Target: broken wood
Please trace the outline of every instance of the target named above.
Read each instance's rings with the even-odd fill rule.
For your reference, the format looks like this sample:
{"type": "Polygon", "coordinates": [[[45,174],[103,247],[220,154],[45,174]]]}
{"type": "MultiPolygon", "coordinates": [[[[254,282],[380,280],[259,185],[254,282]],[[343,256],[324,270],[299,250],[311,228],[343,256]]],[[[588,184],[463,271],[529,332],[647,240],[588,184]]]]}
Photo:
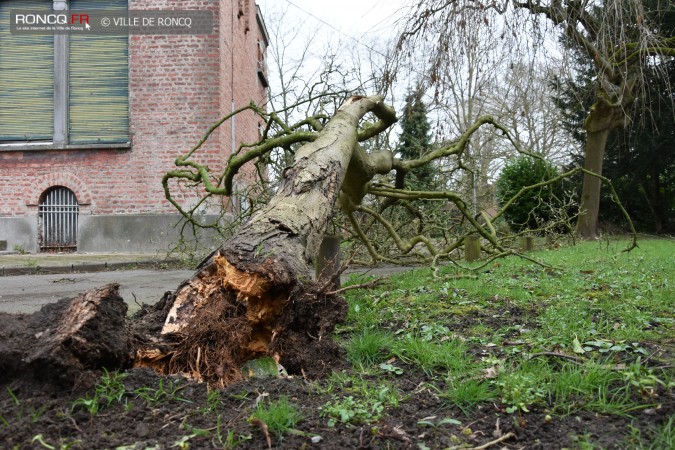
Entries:
{"type": "Polygon", "coordinates": [[[133,344],[125,322],[127,306],[118,294],[119,284],[110,284],[85,292],[72,299],[63,299],[56,303],[44,306],[40,311],[30,315],[0,314],[0,382],[20,376],[53,383],[65,387],[89,384],[88,375],[93,380],[101,369],[117,369],[127,367],[131,361],[133,344]]]}

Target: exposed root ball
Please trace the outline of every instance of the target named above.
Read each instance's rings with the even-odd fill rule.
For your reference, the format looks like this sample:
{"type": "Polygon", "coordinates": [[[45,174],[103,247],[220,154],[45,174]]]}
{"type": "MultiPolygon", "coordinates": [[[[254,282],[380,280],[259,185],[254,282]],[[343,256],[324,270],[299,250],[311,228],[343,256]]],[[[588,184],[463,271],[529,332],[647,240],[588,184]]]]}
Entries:
{"type": "Polygon", "coordinates": [[[270,347],[270,352],[278,357],[288,373],[301,374],[314,378],[321,377],[332,370],[331,363],[342,360],[344,349],[333,340],[331,335],[337,324],[344,322],[349,307],[343,298],[308,292],[287,305],[279,322],[278,332],[270,347]]]}
{"type": "MultiPolygon", "coordinates": [[[[234,292],[224,288],[213,292],[209,300],[196,309],[192,318],[183,328],[180,334],[165,336],[162,341],[144,343],[136,361],[136,366],[148,366],[163,374],[182,374],[199,381],[207,382],[212,386],[223,387],[242,378],[241,368],[247,361],[267,355],[272,356],[285,367],[288,373],[312,377],[320,377],[331,370],[331,362],[342,360],[342,348],[331,339],[331,334],[337,324],[345,320],[348,307],[343,299],[318,293],[315,286],[307,286],[285,302],[279,314],[267,316],[267,320],[259,321],[260,299],[246,301],[234,292]]],[[[155,320],[161,320],[166,315],[144,310],[146,317],[154,315],[155,320]]],[[[161,303],[157,308],[167,312],[167,306],[161,303]]]]}
{"type": "Polygon", "coordinates": [[[168,369],[169,373],[184,373],[199,381],[205,381],[222,387],[241,378],[240,368],[245,362],[258,356],[250,347],[253,331],[251,324],[246,318],[246,307],[237,301],[234,294],[225,292],[221,301],[211,301],[198,310],[194,318],[184,329],[184,338],[175,349],[169,362],[168,369]]]}

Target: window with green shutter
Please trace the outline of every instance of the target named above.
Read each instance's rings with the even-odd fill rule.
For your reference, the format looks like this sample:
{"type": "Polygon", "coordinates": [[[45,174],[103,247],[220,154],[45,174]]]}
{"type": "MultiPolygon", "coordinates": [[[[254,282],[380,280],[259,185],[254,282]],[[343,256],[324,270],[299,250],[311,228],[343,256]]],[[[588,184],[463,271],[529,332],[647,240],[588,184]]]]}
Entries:
{"type": "Polygon", "coordinates": [[[54,127],[54,35],[19,35],[10,33],[10,9],[40,10],[51,9],[52,2],[43,0],[0,1],[0,143],[8,141],[21,141],[52,140],[54,127]]]}
{"type": "MultiPolygon", "coordinates": [[[[129,112],[128,95],[128,35],[96,35],[74,34],[70,36],[69,51],[69,112],[68,131],[70,144],[127,142],[129,138],[128,131],[129,112]]],[[[69,9],[89,11],[98,9],[127,11],[127,0],[71,0],[69,9]]]]}
{"type": "MultiPolygon", "coordinates": [[[[72,145],[129,143],[128,58],[128,35],[90,35],[74,33],[68,36],[11,34],[9,23],[11,10],[51,10],[56,3],[51,0],[0,0],[0,145],[12,143],[20,144],[35,141],[52,141],[56,148],[72,145]]],[[[69,0],[68,10],[128,10],[128,0],[69,0]]]]}

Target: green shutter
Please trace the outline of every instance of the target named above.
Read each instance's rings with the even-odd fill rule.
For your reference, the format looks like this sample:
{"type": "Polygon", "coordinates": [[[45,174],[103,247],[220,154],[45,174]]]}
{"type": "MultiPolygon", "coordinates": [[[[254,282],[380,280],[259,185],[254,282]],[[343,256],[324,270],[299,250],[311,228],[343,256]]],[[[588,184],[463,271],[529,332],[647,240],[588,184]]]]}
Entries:
{"type": "Polygon", "coordinates": [[[52,10],[52,0],[19,0],[9,2],[4,1],[0,2],[0,141],[51,140],[53,136],[54,115],[54,76],[53,35],[10,34],[10,13],[11,9],[38,10],[52,10]]]}
{"type": "MultiPolygon", "coordinates": [[[[77,33],[70,36],[69,53],[69,142],[73,144],[94,143],[116,143],[129,141],[128,64],[128,37],[124,35],[91,35],[77,33]]],[[[127,10],[127,0],[71,0],[69,10],[127,10]]]]}

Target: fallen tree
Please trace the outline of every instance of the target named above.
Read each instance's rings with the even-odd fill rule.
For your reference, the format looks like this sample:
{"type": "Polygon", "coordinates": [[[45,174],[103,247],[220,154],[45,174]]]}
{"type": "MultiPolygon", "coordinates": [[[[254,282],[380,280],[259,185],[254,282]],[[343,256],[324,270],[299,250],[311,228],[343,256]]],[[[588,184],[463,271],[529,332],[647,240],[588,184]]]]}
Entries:
{"type": "MultiPolygon", "coordinates": [[[[459,158],[472,134],[483,125],[495,126],[509,139],[508,131],[486,116],[455,141],[413,160],[401,161],[389,150],[365,150],[359,145],[396,123],[396,113],[377,96],[349,98],[326,124],[311,118],[294,127],[282,126],[280,132],[232,155],[224,174],[213,184],[208,168],[189,159],[221,122],[215,125],[195,148],[175,162],[180,167],[163,178],[167,196],[188,219],[192,217],[170,197],[169,182],[175,179],[203,184],[208,195],[231,194],[234,174],[246,163],[268,154],[274,148],[301,142],[306,143],[293,151],[293,163],[280,173],[280,185],[269,202],[260,206],[242,227],[200,264],[195,274],[157,304],[144,307],[130,324],[125,321],[126,307],[117,292],[117,285],[109,285],[48,307],[32,316],[21,316],[18,320],[27,326],[18,328],[14,316],[0,315],[0,382],[27,371],[39,379],[53,380],[63,385],[85,384],[89,374],[105,368],[109,370],[141,365],[165,374],[180,374],[221,387],[242,377],[241,366],[248,361],[270,355],[290,372],[320,375],[329,369],[328,363],[340,349],[328,336],[347,313],[346,303],[332,292],[333,280],[312,282],[309,264],[316,255],[337,204],[353,224],[355,234],[362,239],[374,261],[389,260],[374,247],[355,214],[371,215],[370,225],[380,223],[403,254],[409,253],[419,244],[425,251],[420,260],[434,262],[449,257],[468,233],[478,233],[491,249],[493,258],[515,253],[505,248],[488,216],[475,217],[461,198],[452,192],[407,191],[404,176],[417,167],[451,155],[459,158]],[[449,242],[436,243],[414,226],[416,235],[405,242],[384,215],[385,210],[398,206],[423,219],[410,202],[417,199],[449,201],[455,205],[470,228],[449,242]],[[364,205],[366,195],[377,195],[384,199],[378,208],[364,205]],[[374,181],[376,176],[396,172],[393,186],[374,181]],[[364,116],[371,112],[377,120],[363,124],[364,116]],[[299,130],[302,125],[312,127],[312,131],[299,130]]],[[[522,189],[502,208],[497,217],[523,193],[584,169],[579,169],[522,189]]],[[[274,114],[259,112],[269,118],[268,128],[279,120],[274,114]]]]}
{"type": "Polygon", "coordinates": [[[378,97],[351,97],[336,113],[315,138],[297,151],[293,165],[284,170],[282,186],[272,200],[252,217],[249,222],[200,265],[194,276],[166,295],[158,305],[145,308],[128,331],[124,324],[126,307],[117,294],[117,285],[109,285],[58,305],[33,317],[21,317],[29,325],[26,333],[6,328],[7,345],[0,352],[4,376],[12,376],[28,370],[38,378],[55,380],[61,384],[75,384],[83,372],[104,368],[113,369],[131,366],[149,366],[162,373],[182,373],[198,380],[221,386],[241,377],[240,368],[245,361],[271,354],[291,371],[299,373],[322,365],[321,353],[327,360],[335,349],[329,339],[322,339],[346,314],[346,305],[311,281],[308,263],[318,250],[334,206],[342,192],[343,202],[358,202],[360,193],[341,188],[346,177],[361,177],[391,169],[391,161],[380,168],[381,161],[363,153],[358,144],[367,135],[359,135],[358,126],[364,114],[371,112],[380,119],[369,132],[381,132],[396,121],[395,112],[378,97]],[[112,342],[123,347],[114,351],[109,348],[112,342]],[[55,317],[39,319],[50,312],[55,317]],[[87,330],[97,330],[102,333],[82,333],[87,330]],[[303,358],[301,349],[312,357],[303,358]],[[320,345],[321,351],[311,350],[320,345]]]}
{"type": "MultiPolygon", "coordinates": [[[[371,111],[380,121],[372,127],[379,132],[396,122],[395,112],[378,97],[351,97],[337,112],[313,141],[303,146],[296,152],[293,165],[284,170],[281,186],[271,201],[256,213],[240,231],[229,239],[203,263],[195,275],[178,288],[169,300],[170,306],[161,333],[165,338],[177,338],[179,344],[169,352],[156,347],[138,349],[135,364],[151,366],[161,371],[190,373],[193,377],[223,384],[239,376],[238,371],[242,363],[258,356],[273,354],[278,361],[284,354],[283,342],[312,339],[319,340],[334,326],[336,319],[344,313],[344,308],[335,304],[336,300],[321,298],[320,293],[312,283],[308,264],[317,253],[336,202],[342,192],[343,202],[359,202],[359,192],[353,192],[344,185],[345,177],[361,177],[388,170],[392,167],[364,154],[359,147],[358,125],[364,115],[371,111]],[[294,328],[293,321],[303,322],[297,326],[298,336],[290,338],[283,336],[294,328]],[[310,310],[318,305],[324,305],[317,314],[311,314],[310,310]],[[211,325],[226,316],[220,328],[211,325]]],[[[295,366],[290,355],[283,363],[287,366],[295,366]]]]}

